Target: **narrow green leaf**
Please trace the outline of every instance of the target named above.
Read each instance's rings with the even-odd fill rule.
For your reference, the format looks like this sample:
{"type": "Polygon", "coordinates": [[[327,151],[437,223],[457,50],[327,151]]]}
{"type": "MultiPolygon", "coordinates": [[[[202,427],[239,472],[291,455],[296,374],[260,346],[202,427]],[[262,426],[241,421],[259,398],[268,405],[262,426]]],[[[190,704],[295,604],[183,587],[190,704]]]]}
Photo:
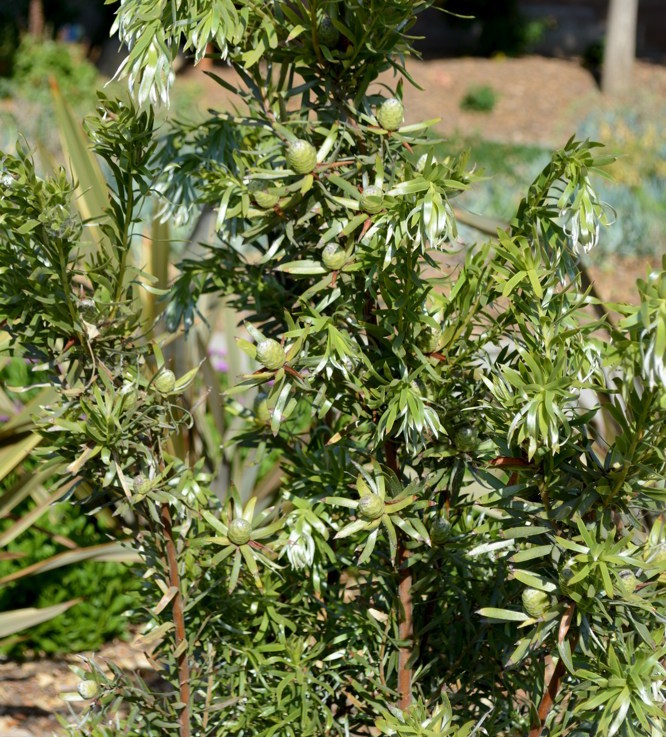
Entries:
{"type": "Polygon", "coordinates": [[[43,608],[29,608],[13,610],[0,613],[0,637],[5,637],[53,619],[68,610],[68,609],[81,601],[80,599],[74,599],[66,602],[43,608]]]}
{"type": "Polygon", "coordinates": [[[483,608],[477,611],[478,614],[487,618],[503,621],[523,622],[529,619],[528,615],[522,612],[498,608],[488,607],[487,608],[483,608]]]}

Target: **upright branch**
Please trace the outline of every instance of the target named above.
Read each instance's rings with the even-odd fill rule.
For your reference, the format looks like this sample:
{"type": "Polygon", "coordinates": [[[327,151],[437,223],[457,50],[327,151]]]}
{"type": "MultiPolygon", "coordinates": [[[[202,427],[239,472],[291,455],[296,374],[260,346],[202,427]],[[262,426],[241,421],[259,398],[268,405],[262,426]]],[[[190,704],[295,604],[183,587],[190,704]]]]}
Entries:
{"type": "MultiPolygon", "coordinates": [[[[410,706],[412,699],[412,671],[411,660],[413,652],[413,644],[414,630],[413,625],[412,574],[408,565],[409,552],[400,537],[398,544],[398,554],[399,578],[398,590],[399,608],[399,639],[403,643],[400,647],[398,657],[398,690],[400,697],[398,704],[399,708],[403,710],[410,706]]],[[[385,445],[387,465],[398,476],[399,470],[395,443],[390,439],[385,445]]]]}
{"type": "Polygon", "coordinates": [[[399,637],[403,643],[399,649],[398,672],[398,690],[400,694],[398,705],[403,710],[410,706],[412,699],[412,668],[410,662],[413,651],[413,634],[412,574],[408,566],[409,553],[401,541],[398,548],[399,572],[399,586],[398,590],[400,606],[399,637]]]}
{"type": "MultiPolygon", "coordinates": [[[[537,711],[538,722],[530,730],[528,737],[540,737],[547,717],[554,705],[556,698],[561,686],[566,670],[563,659],[560,657],[552,674],[537,711]]],[[[567,637],[571,624],[575,610],[575,604],[572,603],[565,612],[560,623],[558,635],[558,639],[561,645],[567,637]]],[[[572,651],[575,649],[578,639],[577,633],[570,641],[570,647],[572,651]]]]}
{"type": "Polygon", "coordinates": [[[175,630],[176,649],[179,653],[177,659],[181,708],[179,715],[179,737],[190,737],[191,733],[190,718],[190,672],[189,668],[186,630],[176,548],[173,536],[172,521],[168,504],[164,503],[161,508],[160,515],[164,530],[165,550],[169,575],[169,585],[176,589],[172,605],[172,611],[175,630]]]}

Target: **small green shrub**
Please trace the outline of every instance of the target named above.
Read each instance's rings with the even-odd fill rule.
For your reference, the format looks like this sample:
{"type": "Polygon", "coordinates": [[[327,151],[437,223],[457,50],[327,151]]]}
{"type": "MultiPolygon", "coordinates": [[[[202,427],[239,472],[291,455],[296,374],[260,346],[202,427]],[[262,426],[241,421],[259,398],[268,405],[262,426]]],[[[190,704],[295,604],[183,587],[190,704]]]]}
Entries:
{"type": "MultiPolygon", "coordinates": [[[[116,563],[84,562],[21,579],[0,588],[0,611],[29,607],[44,607],[78,598],[83,600],[60,616],[4,641],[0,653],[12,657],[21,657],[31,652],[51,654],[76,652],[96,649],[113,638],[126,636],[128,629],[127,611],[138,604],[139,581],[128,566],[116,563]]],[[[66,537],[81,546],[100,544],[108,541],[108,536],[69,502],[55,505],[49,514],[43,517],[4,549],[8,553],[22,554],[20,559],[0,561],[0,576],[4,576],[62,552],[67,549],[57,542],[57,536],[66,537]]],[[[12,524],[13,520],[2,520],[0,530],[4,530],[12,524]]],[[[29,510],[24,507],[17,510],[18,515],[29,510]]]]}
{"type": "Polygon", "coordinates": [[[461,101],[460,107],[464,110],[478,112],[491,112],[494,108],[498,98],[498,93],[489,85],[476,85],[469,88],[461,101]]]}
{"type": "Polygon", "coordinates": [[[86,101],[94,101],[98,78],[98,73],[95,67],[83,57],[79,48],[73,45],[50,40],[40,42],[27,34],[21,41],[14,59],[12,83],[12,94],[31,100],[42,100],[49,97],[49,81],[51,77],[55,79],[65,96],[71,103],[76,104],[86,101]]]}
{"type": "MultiPolygon", "coordinates": [[[[354,0],[347,3],[237,0],[159,6],[146,0],[120,6],[116,24],[131,51],[123,68],[139,106],[103,98],[86,131],[112,177],[99,240],[89,247],[73,209],[75,186],[64,174],[41,180],[25,150],[5,158],[0,223],[0,303],[14,355],[38,355],[60,369],[48,385],[55,396],[36,425],[45,437],[39,452],[60,464],[62,481],[85,484],[92,507],[103,489],[118,513],[146,521],[138,546],[145,569],[147,626],[167,689],[157,690],[118,668],[105,672],[92,661],[79,674],[92,698],[76,732],[82,736],[117,718],[117,734],[147,737],[344,737],[377,734],[422,737],[581,735],[636,737],[664,733],[664,627],[666,435],[666,264],[638,284],[640,306],[613,305],[622,322],[593,318],[577,262],[596,245],[609,217],[590,177],[611,162],[592,141],[569,140],[535,177],[509,225],[470,247],[459,269],[447,265],[459,248],[455,199],[479,178],[465,154],[437,159],[427,122],[401,126],[379,114],[387,99],[370,91],[376,79],[410,54],[409,28],[432,0],[354,0]],[[279,488],[229,483],[191,439],[206,395],[216,390],[205,364],[181,374],[168,338],[147,330],[136,294],[151,278],[128,258],[139,213],[154,190],[167,197],[166,216],[216,209],[216,239],[184,254],[166,319],[174,332],[216,294],[245,319],[237,345],[252,363],[249,372],[232,371],[225,398],[240,420],[234,442],[257,453],[280,453],[279,488]],[[202,59],[213,40],[243,81],[233,115],[215,112],[198,126],[177,123],[159,139],[150,103],[169,101],[173,57],[182,45],[202,59]],[[255,412],[239,400],[263,391],[255,412]],[[118,724],[129,713],[137,728],[118,724]]],[[[403,82],[387,92],[401,101],[403,82]]]]}

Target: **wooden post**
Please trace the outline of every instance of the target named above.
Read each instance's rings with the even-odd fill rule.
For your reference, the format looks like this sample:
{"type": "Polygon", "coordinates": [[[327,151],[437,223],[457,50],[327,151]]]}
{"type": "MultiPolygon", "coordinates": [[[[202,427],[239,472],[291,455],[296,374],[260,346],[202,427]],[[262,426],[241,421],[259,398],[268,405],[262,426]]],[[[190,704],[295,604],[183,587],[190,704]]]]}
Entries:
{"type": "Polygon", "coordinates": [[[602,76],[602,90],[606,95],[617,96],[627,93],[631,88],[636,47],[636,36],[638,9],[638,0],[609,0],[609,4],[602,76]]]}
{"type": "Polygon", "coordinates": [[[29,4],[28,27],[29,34],[36,38],[41,39],[44,33],[44,10],[42,0],[30,0],[29,4]]]}

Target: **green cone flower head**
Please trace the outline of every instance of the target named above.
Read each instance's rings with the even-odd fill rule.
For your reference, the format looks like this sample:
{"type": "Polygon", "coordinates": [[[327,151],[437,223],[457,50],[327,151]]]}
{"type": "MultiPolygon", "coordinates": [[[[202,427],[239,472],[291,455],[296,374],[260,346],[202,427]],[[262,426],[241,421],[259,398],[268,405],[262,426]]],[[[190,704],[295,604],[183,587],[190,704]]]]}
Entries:
{"type": "Polygon", "coordinates": [[[163,369],[158,374],[153,383],[154,388],[161,394],[165,395],[170,394],[174,390],[176,382],[175,374],[170,369],[163,369]]]}
{"type": "Polygon", "coordinates": [[[77,305],[79,312],[84,320],[87,322],[92,322],[97,317],[98,313],[97,307],[95,301],[88,298],[77,300],[77,305]]]}
{"type": "Polygon", "coordinates": [[[457,449],[464,452],[470,452],[476,449],[478,445],[478,430],[472,425],[466,424],[461,426],[455,431],[453,439],[457,449]]]}
{"type": "Polygon", "coordinates": [[[368,520],[374,520],[378,519],[383,515],[385,505],[383,499],[378,495],[371,493],[370,495],[364,496],[360,499],[358,506],[358,512],[360,516],[368,520]]]}
{"type": "Polygon", "coordinates": [[[252,529],[250,522],[242,518],[236,518],[230,524],[228,530],[228,538],[231,543],[238,546],[244,545],[250,541],[252,529]]]}
{"type": "Polygon", "coordinates": [[[532,588],[525,588],[522,593],[522,601],[525,612],[532,618],[539,618],[550,608],[551,600],[549,594],[540,590],[532,588]]]}
{"type": "Polygon", "coordinates": [[[263,209],[272,209],[279,201],[279,194],[275,189],[268,186],[264,183],[256,180],[251,183],[249,189],[253,199],[257,206],[263,209]]]}
{"type": "Polygon", "coordinates": [[[271,413],[268,403],[268,394],[259,391],[254,400],[253,408],[257,424],[264,426],[268,425],[270,423],[271,413]]]}
{"type": "Polygon", "coordinates": [[[428,326],[419,333],[417,340],[418,345],[422,352],[428,354],[437,351],[441,344],[442,338],[442,332],[439,330],[435,330],[428,326]]]}
{"type": "Polygon", "coordinates": [[[432,544],[436,546],[442,545],[449,539],[451,532],[451,525],[448,519],[441,515],[434,520],[430,527],[430,539],[432,544]]]}
{"type": "Polygon", "coordinates": [[[83,228],[80,217],[76,213],[72,213],[62,204],[58,203],[49,207],[42,211],[39,218],[43,224],[46,231],[51,237],[71,241],[75,241],[79,239],[83,228]]]}
{"type": "Polygon", "coordinates": [[[366,212],[370,214],[376,214],[382,209],[383,191],[380,187],[373,185],[368,185],[362,192],[360,200],[360,207],[366,212]]]}
{"type": "Polygon", "coordinates": [[[308,174],[314,169],[317,163],[317,153],[315,147],[307,141],[302,139],[298,139],[290,143],[287,149],[286,156],[286,162],[288,167],[298,174],[308,174]]]}
{"type": "Polygon", "coordinates": [[[340,34],[336,27],[332,23],[330,16],[325,14],[318,23],[317,28],[317,38],[319,43],[329,48],[333,48],[337,46],[340,38],[340,34]]]}
{"type": "Polygon", "coordinates": [[[256,350],[256,360],[270,370],[276,370],[280,368],[284,365],[286,358],[284,349],[279,342],[273,339],[266,339],[258,343],[256,350]]]}
{"type": "Polygon", "coordinates": [[[143,495],[149,490],[151,485],[149,480],[142,474],[138,474],[133,478],[132,483],[132,487],[135,494],[143,495]]]}
{"type": "Polygon", "coordinates": [[[334,243],[328,243],[324,249],[322,255],[322,263],[329,271],[337,271],[344,265],[347,259],[345,249],[334,243]]]}
{"type": "Polygon", "coordinates": [[[85,699],[93,699],[98,693],[98,687],[97,683],[93,680],[83,680],[78,683],[77,690],[80,696],[85,699]]]}
{"type": "Polygon", "coordinates": [[[618,588],[621,593],[626,595],[634,593],[637,587],[639,582],[632,570],[628,569],[623,569],[618,576],[618,588]]]}
{"type": "Polygon", "coordinates": [[[381,127],[387,130],[392,131],[398,129],[401,125],[403,121],[404,109],[402,102],[396,98],[389,98],[383,102],[377,111],[376,116],[381,127]]]}

